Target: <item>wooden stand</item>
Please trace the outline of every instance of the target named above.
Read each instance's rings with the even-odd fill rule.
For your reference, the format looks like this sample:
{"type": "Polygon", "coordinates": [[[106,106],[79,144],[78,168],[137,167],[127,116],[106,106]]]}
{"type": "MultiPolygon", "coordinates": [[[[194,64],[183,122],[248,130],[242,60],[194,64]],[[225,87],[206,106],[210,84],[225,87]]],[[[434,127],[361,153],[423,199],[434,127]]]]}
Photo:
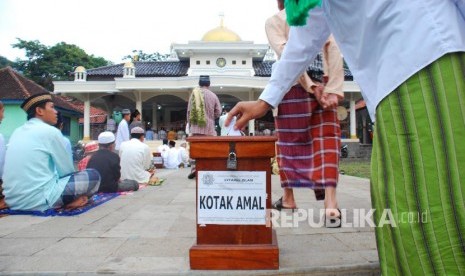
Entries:
{"type": "MultiPolygon", "coordinates": [[[[249,269],[279,269],[279,250],[275,231],[264,224],[260,225],[239,225],[209,224],[199,225],[199,218],[197,213],[197,242],[190,249],[190,269],[240,270],[249,269]]],[[[237,172],[250,171],[265,172],[266,182],[266,209],[271,209],[271,169],[270,160],[275,154],[275,137],[243,137],[189,137],[191,158],[196,159],[197,174],[201,171],[211,172],[216,171],[228,171],[227,162],[232,147],[235,151],[237,163],[237,172]]],[[[199,190],[199,179],[197,179],[197,202],[196,206],[199,206],[198,198],[199,190]]],[[[270,221],[270,213],[266,211],[266,219],[268,225],[270,221]]]]}

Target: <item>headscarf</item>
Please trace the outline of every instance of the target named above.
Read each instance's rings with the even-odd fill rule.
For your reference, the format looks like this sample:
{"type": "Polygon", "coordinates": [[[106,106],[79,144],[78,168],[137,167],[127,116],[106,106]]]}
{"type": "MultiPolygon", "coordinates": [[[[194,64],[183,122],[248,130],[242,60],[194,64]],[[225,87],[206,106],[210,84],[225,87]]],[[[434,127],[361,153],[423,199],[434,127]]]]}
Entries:
{"type": "Polygon", "coordinates": [[[285,0],[285,6],[287,21],[290,26],[305,26],[308,15],[308,11],[316,6],[321,6],[321,0],[285,0]]]}

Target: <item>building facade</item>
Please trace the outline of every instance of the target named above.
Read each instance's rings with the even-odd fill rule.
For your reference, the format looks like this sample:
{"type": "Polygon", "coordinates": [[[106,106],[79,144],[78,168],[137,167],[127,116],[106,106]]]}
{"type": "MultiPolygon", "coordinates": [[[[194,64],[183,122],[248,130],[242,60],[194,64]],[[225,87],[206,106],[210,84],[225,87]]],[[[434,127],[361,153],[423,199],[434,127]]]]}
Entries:
{"type": "MultiPolygon", "coordinates": [[[[97,106],[105,110],[110,114],[123,108],[138,109],[142,114],[142,119],[154,129],[183,129],[186,121],[187,102],[192,90],[197,84],[200,75],[210,75],[212,91],[217,94],[222,105],[232,107],[239,101],[257,100],[270,78],[272,65],[275,61],[274,56],[268,44],[256,44],[252,41],[244,41],[235,33],[222,24],[209,31],[199,41],[190,41],[185,44],[172,44],[170,57],[166,61],[148,62],[134,60],[125,63],[97,68],[76,67],[74,81],[54,81],[55,93],[74,97],[84,102],[84,139],[90,139],[90,106],[97,106]]],[[[344,86],[345,100],[341,105],[341,119],[348,121],[347,126],[348,139],[356,138],[356,130],[355,101],[361,98],[360,89],[353,80],[350,72],[347,68],[344,86]],[[347,119],[343,116],[349,114],[347,119]]],[[[320,56],[309,66],[308,73],[317,80],[323,73],[321,58],[320,56]]],[[[248,125],[249,133],[254,134],[259,124],[252,120],[248,125]]]]}

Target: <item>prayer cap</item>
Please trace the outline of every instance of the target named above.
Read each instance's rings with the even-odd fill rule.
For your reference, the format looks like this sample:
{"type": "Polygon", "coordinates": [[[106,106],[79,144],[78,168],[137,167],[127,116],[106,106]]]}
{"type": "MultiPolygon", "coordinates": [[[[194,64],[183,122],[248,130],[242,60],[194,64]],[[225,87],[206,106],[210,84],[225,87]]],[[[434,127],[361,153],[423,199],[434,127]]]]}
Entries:
{"type": "Polygon", "coordinates": [[[207,75],[200,75],[199,80],[199,86],[210,86],[210,77],[207,75]]]}
{"type": "Polygon", "coordinates": [[[29,97],[22,103],[20,107],[25,111],[27,112],[32,108],[34,108],[39,104],[46,102],[53,102],[52,97],[50,93],[38,93],[40,94],[35,94],[29,97]]]}
{"type": "Polygon", "coordinates": [[[140,127],[135,127],[131,129],[131,134],[143,134],[146,132],[140,127]]]}
{"type": "Polygon", "coordinates": [[[122,112],[122,114],[126,115],[127,114],[131,114],[131,111],[128,109],[123,109],[122,112]]]}
{"type": "Polygon", "coordinates": [[[92,142],[87,143],[84,148],[86,154],[94,152],[98,150],[98,143],[94,141],[90,141],[92,142]]]}
{"type": "Polygon", "coordinates": [[[115,136],[112,132],[108,131],[103,131],[105,132],[100,133],[98,137],[98,143],[101,144],[106,144],[113,143],[115,140],[115,136]]]}

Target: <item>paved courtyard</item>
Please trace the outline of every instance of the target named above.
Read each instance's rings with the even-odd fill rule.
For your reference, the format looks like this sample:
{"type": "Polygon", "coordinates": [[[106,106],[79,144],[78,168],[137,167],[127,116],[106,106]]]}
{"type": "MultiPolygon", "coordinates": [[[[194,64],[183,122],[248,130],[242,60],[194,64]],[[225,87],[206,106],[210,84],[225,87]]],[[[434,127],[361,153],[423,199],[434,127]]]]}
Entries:
{"type": "MultiPolygon", "coordinates": [[[[295,191],[298,207],[302,210],[295,214],[304,215],[313,211],[313,217],[293,221],[291,212],[280,213],[287,216],[286,223],[282,220],[277,220],[280,227],[276,227],[280,252],[280,270],[232,271],[194,271],[189,268],[189,248],[194,244],[196,236],[195,211],[195,180],[187,180],[189,169],[172,170],[160,169],[157,174],[166,180],[162,186],[144,188],[134,193],[117,197],[78,216],[68,217],[7,216],[0,219],[0,274],[81,275],[97,274],[142,275],[379,275],[379,267],[375,241],[374,229],[366,221],[357,217],[370,210],[369,180],[341,175],[338,191],[339,205],[346,210],[345,228],[329,229],[317,225],[319,221],[319,212],[324,203],[316,201],[311,190],[301,189],[295,191]]],[[[272,199],[276,201],[282,194],[278,177],[272,175],[272,199]]]]}

